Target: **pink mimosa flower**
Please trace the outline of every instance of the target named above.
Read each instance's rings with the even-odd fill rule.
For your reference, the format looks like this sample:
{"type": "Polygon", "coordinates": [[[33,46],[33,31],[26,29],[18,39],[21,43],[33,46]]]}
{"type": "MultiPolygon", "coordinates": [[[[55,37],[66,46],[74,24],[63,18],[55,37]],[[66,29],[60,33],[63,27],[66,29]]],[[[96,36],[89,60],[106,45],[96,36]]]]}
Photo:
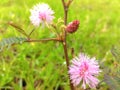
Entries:
{"type": "Polygon", "coordinates": [[[44,24],[45,22],[49,24],[53,21],[54,17],[54,15],[53,17],[54,12],[49,6],[49,5],[44,3],[40,4],[41,3],[38,4],[31,9],[30,11],[31,13],[30,20],[34,26],[39,26],[40,24],[44,24]]]}
{"type": "Polygon", "coordinates": [[[99,80],[95,77],[98,76],[101,71],[99,68],[99,64],[98,63],[95,59],[96,58],[90,58],[87,56],[83,54],[80,54],[80,55],[72,60],[72,64],[69,68],[70,79],[71,79],[74,86],[78,86],[81,82],[82,84],[82,88],[86,89],[86,85],[87,85],[91,88],[95,88],[99,82],[99,80]]]}

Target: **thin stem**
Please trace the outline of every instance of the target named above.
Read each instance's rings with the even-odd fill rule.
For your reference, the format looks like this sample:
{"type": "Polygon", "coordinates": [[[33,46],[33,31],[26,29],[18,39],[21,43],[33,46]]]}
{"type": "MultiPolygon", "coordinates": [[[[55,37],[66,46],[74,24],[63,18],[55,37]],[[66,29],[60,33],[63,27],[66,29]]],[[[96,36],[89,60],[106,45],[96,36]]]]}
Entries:
{"type": "Polygon", "coordinates": [[[41,39],[39,40],[29,39],[24,42],[40,42],[53,41],[57,41],[62,42],[62,39],[58,38],[49,38],[45,39],[41,39]]]}
{"type": "MultiPolygon", "coordinates": [[[[65,57],[66,60],[67,70],[69,70],[69,60],[68,56],[67,43],[66,41],[67,33],[64,29],[64,37],[62,45],[63,43],[63,45],[65,57]]],[[[64,10],[64,24],[66,27],[67,23],[67,18],[68,12],[68,8],[70,4],[68,5],[66,4],[64,0],[62,0],[62,2],[64,10]]],[[[74,89],[73,85],[70,79],[70,75],[69,74],[70,86],[71,90],[75,90],[74,89]]],[[[72,0],[68,0],[70,1],[72,0]]]]}
{"type": "Polygon", "coordinates": [[[29,34],[28,36],[30,39],[31,34],[35,31],[35,28],[33,29],[32,30],[29,34]]]}
{"type": "Polygon", "coordinates": [[[62,0],[62,2],[64,10],[64,24],[67,25],[67,18],[68,6],[67,8],[66,4],[64,0],[62,0]]]}
{"type": "Polygon", "coordinates": [[[53,24],[50,25],[55,29],[56,34],[57,32],[57,37],[61,37],[56,26],[53,24]]]}
{"type": "Polygon", "coordinates": [[[51,29],[47,22],[45,22],[45,24],[50,31],[56,34],[57,37],[58,35],[59,34],[55,32],[55,31],[51,29]]]}
{"type": "Polygon", "coordinates": [[[28,37],[28,36],[25,31],[26,30],[24,30],[18,26],[11,22],[8,22],[8,24],[15,28],[16,28],[17,31],[21,33],[27,37],[28,37]]]}
{"type": "Polygon", "coordinates": [[[71,48],[71,53],[73,59],[75,57],[74,52],[74,48],[71,48]]]}
{"type": "Polygon", "coordinates": [[[73,0],[69,0],[67,3],[68,9],[73,0]]]}

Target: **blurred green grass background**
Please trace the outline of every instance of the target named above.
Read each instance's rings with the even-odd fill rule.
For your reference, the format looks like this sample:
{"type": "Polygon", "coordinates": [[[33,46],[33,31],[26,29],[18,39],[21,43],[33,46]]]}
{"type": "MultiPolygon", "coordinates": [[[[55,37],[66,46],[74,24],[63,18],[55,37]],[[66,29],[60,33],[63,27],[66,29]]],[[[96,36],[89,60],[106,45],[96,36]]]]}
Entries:
{"type": "MultiPolygon", "coordinates": [[[[69,90],[69,82],[68,80],[66,68],[64,55],[62,45],[58,43],[50,42],[46,42],[48,43],[24,43],[21,45],[15,45],[13,46],[9,49],[5,49],[1,52],[0,53],[0,87],[3,88],[3,87],[8,88],[14,88],[14,90],[23,90],[21,83],[22,82],[21,78],[25,80],[26,84],[26,90],[69,90]]],[[[120,7],[120,0],[85,0],[74,0],[72,4],[69,9],[68,18],[68,22],[69,22],[76,19],[80,20],[80,26],[77,32],[73,34],[68,35],[67,39],[69,55],[70,59],[72,60],[70,50],[71,52],[71,48],[75,48],[75,54],[78,55],[78,53],[83,52],[88,54],[92,57],[94,56],[99,60],[103,60],[104,58],[108,61],[112,59],[111,54],[109,53],[112,46],[118,43],[119,43],[120,35],[120,11],[119,13],[120,7]]],[[[55,17],[56,17],[54,21],[56,22],[58,18],[63,18],[64,14],[62,5],[61,0],[2,0],[0,3],[0,39],[15,36],[23,36],[12,27],[6,23],[11,21],[22,27],[28,34],[33,28],[33,27],[30,22],[29,18],[30,14],[29,10],[36,4],[40,2],[43,2],[48,3],[55,12],[55,17]]],[[[53,37],[53,35],[47,29],[43,30],[40,30],[44,28],[37,28],[36,32],[33,33],[32,38],[39,38],[37,39],[44,38],[53,37]]]]}

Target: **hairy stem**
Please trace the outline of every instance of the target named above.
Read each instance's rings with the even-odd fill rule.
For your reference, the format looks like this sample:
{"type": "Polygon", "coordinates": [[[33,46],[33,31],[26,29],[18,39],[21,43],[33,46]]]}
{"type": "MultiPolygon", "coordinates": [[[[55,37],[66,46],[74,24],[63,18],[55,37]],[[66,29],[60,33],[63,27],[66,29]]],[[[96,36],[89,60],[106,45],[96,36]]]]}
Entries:
{"type": "MultiPolygon", "coordinates": [[[[69,60],[67,47],[66,36],[67,38],[67,33],[68,32],[64,31],[64,36],[62,37],[64,37],[63,41],[62,45],[63,43],[64,52],[66,61],[67,69],[68,71],[69,69],[69,60]]],[[[68,9],[70,4],[66,4],[64,0],[62,0],[62,2],[64,10],[64,25],[67,25],[67,19],[68,9]]],[[[69,74],[70,86],[71,90],[75,90],[74,89],[73,85],[70,79],[70,75],[69,74]]],[[[68,0],[70,1],[72,0],[68,0]]]]}

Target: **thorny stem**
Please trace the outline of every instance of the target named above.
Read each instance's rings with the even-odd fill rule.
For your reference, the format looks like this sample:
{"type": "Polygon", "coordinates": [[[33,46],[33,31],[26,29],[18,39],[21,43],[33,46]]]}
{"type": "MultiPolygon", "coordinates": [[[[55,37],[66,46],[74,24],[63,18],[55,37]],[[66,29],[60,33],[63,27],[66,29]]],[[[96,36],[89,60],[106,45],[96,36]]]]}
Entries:
{"type": "MultiPolygon", "coordinates": [[[[67,43],[66,41],[67,33],[64,29],[64,34],[63,45],[65,57],[67,66],[67,70],[69,70],[69,60],[68,56],[67,43]]],[[[73,0],[69,0],[68,3],[64,3],[66,2],[63,0],[62,1],[62,2],[64,10],[64,24],[66,27],[67,23],[67,18],[68,10],[69,6],[72,1],[73,0]]],[[[72,83],[70,79],[70,75],[69,74],[70,86],[71,90],[75,90],[72,83]]]]}

